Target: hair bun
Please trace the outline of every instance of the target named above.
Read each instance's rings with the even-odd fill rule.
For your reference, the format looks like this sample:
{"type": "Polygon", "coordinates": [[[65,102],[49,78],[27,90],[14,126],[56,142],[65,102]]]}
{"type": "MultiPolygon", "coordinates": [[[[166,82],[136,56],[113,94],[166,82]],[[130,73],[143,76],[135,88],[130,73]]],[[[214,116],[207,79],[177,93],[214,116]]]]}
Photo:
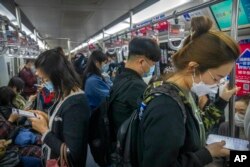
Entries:
{"type": "Polygon", "coordinates": [[[192,18],[191,23],[191,28],[193,33],[192,35],[192,39],[193,39],[205,33],[206,33],[212,28],[213,24],[212,20],[208,17],[204,16],[198,16],[200,17],[196,17],[192,18]]]}

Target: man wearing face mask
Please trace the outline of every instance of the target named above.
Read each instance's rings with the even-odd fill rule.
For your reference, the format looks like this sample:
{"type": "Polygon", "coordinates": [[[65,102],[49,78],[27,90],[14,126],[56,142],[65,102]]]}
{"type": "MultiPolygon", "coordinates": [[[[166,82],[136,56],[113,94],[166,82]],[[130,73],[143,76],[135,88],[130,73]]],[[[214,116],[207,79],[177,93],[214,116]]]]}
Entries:
{"type": "Polygon", "coordinates": [[[146,84],[150,83],[149,82],[152,78],[154,74],[155,68],[155,66],[151,66],[153,67],[150,67],[150,69],[148,73],[144,74],[143,79],[146,84]]]}
{"type": "Polygon", "coordinates": [[[145,82],[144,82],[142,78],[144,74],[150,72],[150,69],[154,67],[156,62],[160,60],[160,49],[157,43],[153,39],[147,38],[135,37],[129,44],[129,54],[128,59],[126,63],[125,68],[121,73],[117,75],[113,83],[113,88],[112,86],[110,98],[114,99],[110,105],[111,115],[111,122],[116,136],[118,130],[121,124],[128,118],[129,118],[133,111],[138,108],[139,104],[140,104],[142,95],[147,86],[145,82]]]}
{"type": "MultiPolygon", "coordinates": [[[[250,98],[247,96],[241,96],[236,99],[235,106],[235,114],[234,118],[235,126],[235,136],[240,138],[242,139],[246,139],[246,137],[244,133],[244,121],[246,112],[249,102],[250,98]]],[[[229,136],[229,122],[225,122],[221,124],[219,130],[219,134],[229,136]]]]}
{"type": "Polygon", "coordinates": [[[27,100],[30,95],[34,95],[36,92],[36,87],[33,85],[37,83],[37,79],[35,75],[32,71],[32,70],[34,66],[34,60],[32,59],[26,59],[26,61],[25,65],[21,71],[19,73],[19,77],[23,80],[25,84],[23,92],[23,95],[27,100]]]}

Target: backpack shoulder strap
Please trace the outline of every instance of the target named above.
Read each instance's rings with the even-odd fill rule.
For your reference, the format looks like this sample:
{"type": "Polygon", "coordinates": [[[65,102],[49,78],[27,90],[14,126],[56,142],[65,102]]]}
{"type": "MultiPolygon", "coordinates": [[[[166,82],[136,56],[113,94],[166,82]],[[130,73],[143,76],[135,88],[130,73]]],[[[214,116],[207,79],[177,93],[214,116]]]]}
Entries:
{"type": "Polygon", "coordinates": [[[164,94],[173,98],[178,104],[181,109],[182,112],[184,117],[184,123],[186,123],[187,114],[186,113],[186,109],[185,105],[188,104],[188,100],[186,98],[184,92],[183,94],[183,90],[173,83],[160,81],[156,81],[149,86],[144,93],[143,97],[143,101],[140,110],[140,115],[139,113],[140,118],[143,114],[143,112],[144,110],[151,100],[160,95],[164,94]]]}

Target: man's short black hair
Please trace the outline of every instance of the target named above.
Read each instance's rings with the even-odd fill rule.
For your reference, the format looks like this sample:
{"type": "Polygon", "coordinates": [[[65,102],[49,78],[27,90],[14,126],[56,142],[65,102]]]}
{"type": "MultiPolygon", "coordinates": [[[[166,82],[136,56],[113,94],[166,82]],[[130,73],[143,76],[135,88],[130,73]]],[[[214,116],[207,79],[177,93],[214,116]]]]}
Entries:
{"type": "Polygon", "coordinates": [[[128,59],[129,59],[134,56],[144,56],[149,59],[155,62],[159,61],[161,56],[161,52],[159,47],[157,43],[157,42],[150,38],[142,37],[136,37],[130,41],[129,46],[129,55],[128,59]]]}

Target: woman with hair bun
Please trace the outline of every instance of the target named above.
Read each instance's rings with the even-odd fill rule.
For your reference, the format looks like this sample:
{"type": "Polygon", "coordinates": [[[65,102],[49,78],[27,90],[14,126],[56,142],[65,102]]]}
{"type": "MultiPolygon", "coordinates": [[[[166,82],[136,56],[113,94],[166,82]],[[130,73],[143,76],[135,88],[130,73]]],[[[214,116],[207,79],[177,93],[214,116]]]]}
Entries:
{"type": "MultiPolygon", "coordinates": [[[[174,74],[165,79],[162,89],[170,87],[171,92],[183,97],[181,98],[176,98],[164,94],[154,97],[143,112],[141,122],[139,139],[140,147],[138,155],[139,159],[139,166],[144,167],[201,167],[212,162],[213,157],[223,157],[229,155],[229,150],[224,148],[225,142],[221,142],[205,145],[206,136],[205,135],[205,127],[201,117],[206,116],[207,119],[214,119],[201,112],[200,112],[192,96],[192,92],[199,96],[206,94],[210,91],[211,86],[218,86],[220,80],[229,74],[232,69],[235,62],[239,55],[239,48],[236,42],[223,32],[211,30],[212,26],[212,21],[207,17],[202,16],[193,18],[191,22],[191,27],[192,33],[188,36],[184,42],[184,46],[173,56],[173,63],[176,70],[174,74]]],[[[145,92],[144,99],[146,94],[145,92]]]]}

